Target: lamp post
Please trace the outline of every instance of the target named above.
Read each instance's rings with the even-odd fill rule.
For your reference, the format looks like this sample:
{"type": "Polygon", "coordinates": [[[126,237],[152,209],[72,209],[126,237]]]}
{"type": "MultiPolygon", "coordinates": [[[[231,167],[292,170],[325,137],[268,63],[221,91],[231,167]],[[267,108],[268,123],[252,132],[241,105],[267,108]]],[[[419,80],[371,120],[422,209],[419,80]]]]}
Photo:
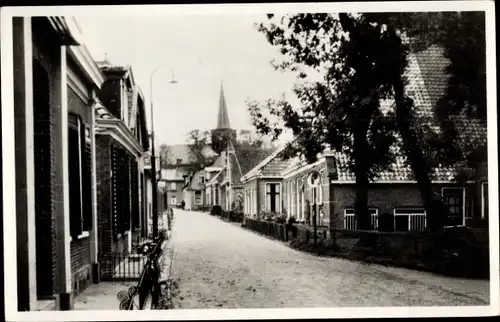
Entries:
{"type": "Polygon", "coordinates": [[[314,246],[316,246],[317,242],[317,199],[316,201],[317,195],[317,187],[319,186],[319,182],[320,174],[316,171],[314,171],[309,174],[308,178],[308,182],[313,191],[313,224],[314,242],[314,246]]]}
{"type": "MultiPolygon", "coordinates": [[[[155,146],[154,123],[153,95],[153,77],[157,71],[161,69],[164,66],[157,66],[153,71],[150,76],[150,101],[151,126],[151,162],[152,180],[153,192],[152,196],[153,198],[152,202],[153,222],[153,238],[156,238],[158,235],[158,216],[157,209],[158,187],[156,175],[156,165],[155,146]]],[[[177,83],[173,77],[169,83],[173,84],[177,83]]],[[[160,167],[161,170],[161,164],[160,167]]]]}

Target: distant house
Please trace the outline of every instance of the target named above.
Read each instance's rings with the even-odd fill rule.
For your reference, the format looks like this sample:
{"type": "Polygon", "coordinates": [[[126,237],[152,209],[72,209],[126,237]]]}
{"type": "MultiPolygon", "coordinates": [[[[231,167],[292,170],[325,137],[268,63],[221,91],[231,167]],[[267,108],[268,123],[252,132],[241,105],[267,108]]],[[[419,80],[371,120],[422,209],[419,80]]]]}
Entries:
{"type": "MultiPolygon", "coordinates": [[[[204,166],[199,158],[188,144],[167,145],[167,153],[162,159],[162,179],[165,183],[168,189],[167,193],[170,192],[169,200],[169,204],[174,206],[179,205],[184,201],[186,204],[188,201],[184,199],[190,195],[182,192],[187,180],[191,177],[204,166]]],[[[201,152],[204,160],[208,161],[218,156],[208,144],[201,152]]]]}
{"type": "MultiPolygon", "coordinates": [[[[285,161],[280,158],[278,152],[247,173],[243,178],[247,195],[245,214],[256,217],[262,209],[274,212],[287,214],[306,224],[312,224],[313,206],[317,210],[317,225],[333,228],[356,230],[357,226],[353,205],[355,198],[355,176],[346,170],[348,160],[342,153],[334,151],[326,151],[315,164],[305,164],[296,158],[285,161]],[[320,175],[320,186],[313,189],[307,184],[307,177],[311,171],[318,171],[320,175]],[[270,182],[258,183],[265,178],[270,182]],[[316,201],[312,196],[316,191],[316,201]]],[[[427,215],[410,167],[406,165],[404,157],[401,153],[390,170],[380,173],[378,179],[371,183],[368,193],[368,204],[371,215],[372,229],[390,231],[422,231],[427,229],[427,215]]],[[[472,168],[465,168],[460,165],[436,168],[432,176],[435,194],[439,194],[449,209],[450,216],[446,220],[445,226],[461,226],[486,227],[488,220],[488,188],[487,163],[478,163],[472,168]],[[466,182],[458,182],[453,179],[463,170],[467,170],[470,176],[466,182]]],[[[448,64],[441,48],[434,46],[424,51],[409,56],[409,65],[406,72],[409,81],[407,94],[414,99],[417,115],[427,122],[433,119],[432,107],[443,94],[446,87],[447,79],[445,69],[448,64]]],[[[459,132],[460,141],[467,141],[470,145],[461,145],[463,149],[478,149],[485,146],[487,142],[486,123],[460,115],[454,118],[459,132]]],[[[384,102],[386,108],[392,108],[394,102],[384,102]]]]}
{"type": "MultiPolygon", "coordinates": [[[[148,151],[143,156],[144,162],[145,188],[145,201],[144,205],[146,209],[145,215],[147,224],[142,226],[143,234],[146,238],[152,238],[153,230],[153,188],[152,181],[153,175],[151,169],[151,164],[150,159],[151,155],[148,151]]],[[[167,192],[164,181],[162,181],[161,177],[160,164],[160,160],[156,157],[156,167],[157,171],[156,175],[158,188],[156,192],[157,196],[157,213],[161,214],[168,208],[167,192]]]]}
{"type": "MultiPolygon", "coordinates": [[[[67,310],[73,308],[73,299],[94,281],[98,280],[97,229],[96,201],[94,192],[96,187],[94,140],[94,106],[98,92],[105,79],[81,40],[81,35],[75,20],[61,17],[16,17],[12,19],[13,33],[13,61],[14,93],[12,142],[15,165],[11,170],[15,178],[11,185],[16,197],[14,215],[16,219],[17,289],[18,311],[27,311],[52,309],[67,310]]],[[[10,189],[4,181],[4,189],[10,189]]]]}
{"type": "Polygon", "coordinates": [[[185,210],[200,210],[206,208],[205,182],[205,170],[201,169],[193,173],[187,177],[183,189],[183,199],[185,202],[185,210]]]}
{"type": "Polygon", "coordinates": [[[170,207],[179,207],[183,199],[183,189],[186,178],[189,176],[190,170],[185,168],[180,167],[180,168],[165,169],[161,169],[161,181],[164,185],[167,196],[167,200],[170,207]]]}
{"type": "Polygon", "coordinates": [[[243,211],[246,216],[254,218],[260,215],[264,212],[271,213],[289,213],[291,209],[284,204],[283,194],[284,190],[283,177],[282,172],[295,160],[284,160],[278,155],[284,148],[279,148],[249,171],[241,178],[244,188],[244,209],[243,211]]]}
{"type": "Polygon", "coordinates": [[[99,67],[106,76],[106,80],[101,89],[96,109],[97,192],[99,227],[99,252],[104,254],[109,253],[118,253],[127,254],[131,252],[132,246],[132,241],[144,236],[145,230],[140,228],[147,225],[147,216],[144,165],[144,152],[149,149],[149,139],[146,124],[144,101],[144,97],[139,87],[135,82],[131,68],[127,66],[120,66],[112,65],[108,61],[98,62],[99,67]]]}

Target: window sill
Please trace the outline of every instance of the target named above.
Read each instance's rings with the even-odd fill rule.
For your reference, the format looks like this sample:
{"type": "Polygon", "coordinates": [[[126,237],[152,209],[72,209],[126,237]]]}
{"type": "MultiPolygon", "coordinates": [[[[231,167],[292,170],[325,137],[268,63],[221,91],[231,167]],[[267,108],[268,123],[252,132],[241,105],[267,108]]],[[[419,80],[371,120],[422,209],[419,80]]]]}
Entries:
{"type": "Polygon", "coordinates": [[[73,236],[72,240],[80,240],[86,238],[90,236],[90,235],[89,231],[84,231],[83,233],[76,237],[76,239],[73,236]]]}

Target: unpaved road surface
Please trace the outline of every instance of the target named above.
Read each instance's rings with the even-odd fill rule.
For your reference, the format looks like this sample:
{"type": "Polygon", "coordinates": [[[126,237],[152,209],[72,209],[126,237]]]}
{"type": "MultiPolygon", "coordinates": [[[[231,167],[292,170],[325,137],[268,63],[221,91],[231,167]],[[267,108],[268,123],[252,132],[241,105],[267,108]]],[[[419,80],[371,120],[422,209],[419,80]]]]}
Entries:
{"type": "Polygon", "coordinates": [[[179,278],[179,294],[174,302],[176,308],[282,308],[315,307],[384,306],[489,305],[489,281],[469,280],[445,277],[429,273],[357,262],[334,258],[323,258],[291,249],[279,242],[268,239],[204,213],[176,210],[173,234],[174,250],[172,278],[179,278]]]}

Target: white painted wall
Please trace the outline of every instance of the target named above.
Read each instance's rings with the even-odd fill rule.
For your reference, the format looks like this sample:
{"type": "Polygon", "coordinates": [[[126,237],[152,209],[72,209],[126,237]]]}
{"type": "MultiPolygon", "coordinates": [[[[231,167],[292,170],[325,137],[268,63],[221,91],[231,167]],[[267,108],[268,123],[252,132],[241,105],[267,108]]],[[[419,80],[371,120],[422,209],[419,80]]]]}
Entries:
{"type": "Polygon", "coordinates": [[[146,181],[146,192],[147,190],[146,197],[147,217],[148,233],[152,233],[153,229],[152,220],[153,222],[152,211],[152,202],[153,196],[152,191],[153,193],[153,188],[151,178],[147,178],[146,181]]]}

